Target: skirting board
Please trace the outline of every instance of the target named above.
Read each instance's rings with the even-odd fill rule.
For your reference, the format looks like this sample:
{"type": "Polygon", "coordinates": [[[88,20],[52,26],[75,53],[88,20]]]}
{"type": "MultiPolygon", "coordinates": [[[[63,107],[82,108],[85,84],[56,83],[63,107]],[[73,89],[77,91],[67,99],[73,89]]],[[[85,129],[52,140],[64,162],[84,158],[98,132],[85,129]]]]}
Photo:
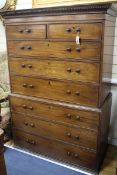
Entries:
{"type": "Polygon", "coordinates": [[[112,79],[111,82],[112,85],[117,85],[117,79],[112,79]]]}
{"type": "Polygon", "coordinates": [[[117,146],[117,138],[113,139],[109,139],[109,144],[116,146],[117,146]]]}

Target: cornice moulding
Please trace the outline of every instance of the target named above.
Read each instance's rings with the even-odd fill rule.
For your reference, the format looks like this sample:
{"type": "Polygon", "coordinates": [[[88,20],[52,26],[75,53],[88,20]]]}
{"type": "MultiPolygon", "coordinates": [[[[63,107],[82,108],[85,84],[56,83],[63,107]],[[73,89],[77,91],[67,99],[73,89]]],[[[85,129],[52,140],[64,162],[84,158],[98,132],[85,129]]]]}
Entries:
{"type": "Polygon", "coordinates": [[[109,3],[105,3],[107,4],[91,4],[83,5],[67,6],[56,7],[42,8],[28,9],[24,10],[8,11],[0,13],[0,15],[1,15],[5,18],[10,18],[8,17],[13,18],[11,17],[15,16],[19,17],[25,15],[23,16],[27,15],[25,16],[30,16],[30,13],[32,17],[33,16],[37,15],[37,14],[41,16],[42,15],[52,15],[50,14],[56,15],[61,14],[74,13],[72,14],[77,13],[81,13],[85,12],[90,13],[105,13],[105,14],[107,13],[112,15],[115,16],[117,15],[117,4],[113,5],[115,4],[109,3]]]}

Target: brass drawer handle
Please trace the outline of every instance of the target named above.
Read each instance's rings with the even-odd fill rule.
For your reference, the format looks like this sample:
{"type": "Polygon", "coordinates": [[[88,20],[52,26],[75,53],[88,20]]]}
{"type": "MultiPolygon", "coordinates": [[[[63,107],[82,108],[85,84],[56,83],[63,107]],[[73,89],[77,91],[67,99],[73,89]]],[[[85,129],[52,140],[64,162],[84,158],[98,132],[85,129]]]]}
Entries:
{"type": "Polygon", "coordinates": [[[25,32],[27,33],[31,33],[31,29],[26,29],[25,32]]]}
{"type": "Polygon", "coordinates": [[[26,88],[26,87],[33,88],[35,87],[31,84],[29,85],[28,86],[25,82],[22,86],[26,88]]]}
{"type": "Polygon", "coordinates": [[[28,107],[25,105],[21,106],[25,109],[28,107]]]}
{"type": "Polygon", "coordinates": [[[76,30],[76,32],[81,32],[81,30],[79,26],[76,30]]]}
{"type": "Polygon", "coordinates": [[[22,64],[21,67],[24,68],[27,66],[24,64],[22,64]]]}
{"type": "MultiPolygon", "coordinates": [[[[31,127],[35,127],[35,124],[33,123],[30,124],[31,127]]],[[[24,122],[24,125],[28,126],[28,122],[24,122]]]]}
{"type": "Polygon", "coordinates": [[[27,46],[27,50],[31,50],[33,48],[31,46],[27,46]]]}
{"type": "Polygon", "coordinates": [[[48,85],[51,85],[51,81],[48,81],[48,85]]]}
{"type": "MultiPolygon", "coordinates": [[[[25,64],[21,64],[21,67],[24,68],[27,66],[25,64]]],[[[28,65],[28,68],[32,68],[32,65],[28,65]]]]}
{"type": "Polygon", "coordinates": [[[68,94],[71,94],[71,91],[69,90],[68,89],[66,93],[68,94]]]}
{"type": "Polygon", "coordinates": [[[66,51],[71,52],[71,48],[66,48],[66,51]]]}
{"type": "Polygon", "coordinates": [[[29,143],[30,142],[29,139],[26,139],[26,142],[29,143]]]}
{"type": "Polygon", "coordinates": [[[28,85],[24,83],[22,86],[26,88],[27,86],[28,85]]]}
{"type": "MultiPolygon", "coordinates": [[[[76,158],[79,158],[79,155],[76,153],[72,155],[76,158]]],[[[67,156],[71,156],[72,154],[72,153],[68,151],[67,154],[67,156]]]]}
{"type": "Polygon", "coordinates": [[[30,86],[29,84],[29,88],[33,88],[35,87],[31,84],[30,86]]]}
{"type": "Polygon", "coordinates": [[[21,46],[20,49],[23,50],[26,48],[23,46],[21,46]]]}
{"type": "Polygon", "coordinates": [[[67,72],[71,72],[73,70],[71,68],[67,68],[67,72]]]}
{"type": "MultiPolygon", "coordinates": [[[[73,116],[69,113],[65,116],[67,116],[67,118],[71,119],[72,117],[73,116]]],[[[80,116],[76,116],[75,118],[76,120],[80,120],[80,116]]]]}
{"type": "Polygon", "coordinates": [[[76,48],[76,51],[79,52],[81,51],[81,48],[77,47],[79,48],[76,48]]]}
{"type": "Polygon", "coordinates": [[[34,125],[36,124],[32,123],[30,125],[32,128],[36,126],[34,125]]]}
{"type": "Polygon", "coordinates": [[[26,142],[33,145],[36,145],[36,142],[34,140],[26,139],[26,142]]]}
{"type": "Polygon", "coordinates": [[[28,65],[28,68],[32,68],[32,65],[28,65]]]}
{"type": "Polygon", "coordinates": [[[71,152],[68,151],[67,154],[67,156],[71,156],[71,152]]]}
{"type": "Polygon", "coordinates": [[[78,96],[81,94],[79,93],[81,92],[77,91],[74,93],[78,96]]]}
{"type": "Polygon", "coordinates": [[[22,46],[20,48],[21,50],[25,50],[26,47],[27,50],[31,50],[33,48],[30,46],[26,46],[28,47],[22,46]]]}
{"type": "Polygon", "coordinates": [[[71,133],[67,133],[67,135],[70,139],[71,136],[71,133]]]}
{"type": "Polygon", "coordinates": [[[31,106],[29,106],[28,109],[33,110],[33,107],[31,106]]]}
{"type": "Polygon", "coordinates": [[[19,29],[18,31],[19,33],[23,33],[25,31],[23,29],[19,29]]]}
{"type": "Polygon", "coordinates": [[[78,68],[75,70],[77,71],[75,72],[80,74],[80,72],[81,72],[79,68],[78,68]]]}
{"type": "Polygon", "coordinates": [[[75,139],[78,140],[79,140],[79,136],[75,136],[75,139]]]}
{"type": "Polygon", "coordinates": [[[67,32],[71,32],[71,29],[69,28],[66,29],[67,32]]]}
{"type": "Polygon", "coordinates": [[[80,116],[76,116],[76,120],[80,120],[80,116]]]}
{"type": "Polygon", "coordinates": [[[31,106],[27,107],[29,106],[23,105],[22,108],[27,109],[33,110],[34,108],[31,106]]]}
{"type": "Polygon", "coordinates": [[[71,119],[71,114],[69,112],[67,115],[68,116],[66,117],[71,119]]]}
{"type": "Polygon", "coordinates": [[[24,125],[28,126],[28,122],[24,122],[24,125]]]}
{"type": "Polygon", "coordinates": [[[74,157],[77,158],[79,157],[78,154],[74,154],[74,157]]]}
{"type": "Polygon", "coordinates": [[[36,145],[36,143],[33,139],[31,142],[32,145],[36,145]]]}

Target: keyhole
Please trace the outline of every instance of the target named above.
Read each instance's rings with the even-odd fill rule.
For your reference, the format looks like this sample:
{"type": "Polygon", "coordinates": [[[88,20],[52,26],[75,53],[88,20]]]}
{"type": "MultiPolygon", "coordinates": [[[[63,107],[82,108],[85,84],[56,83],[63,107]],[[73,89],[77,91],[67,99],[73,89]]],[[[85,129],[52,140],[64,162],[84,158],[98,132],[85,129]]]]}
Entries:
{"type": "Polygon", "coordinates": [[[51,85],[51,82],[49,80],[48,84],[51,85]]]}

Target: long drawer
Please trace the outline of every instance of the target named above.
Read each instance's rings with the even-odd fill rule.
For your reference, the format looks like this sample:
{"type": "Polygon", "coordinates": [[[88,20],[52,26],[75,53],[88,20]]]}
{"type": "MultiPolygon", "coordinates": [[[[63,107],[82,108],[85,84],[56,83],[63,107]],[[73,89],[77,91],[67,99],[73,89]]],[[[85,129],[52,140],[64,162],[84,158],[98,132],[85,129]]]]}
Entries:
{"type": "Polygon", "coordinates": [[[16,113],[17,112],[23,113],[25,114],[29,114],[33,116],[36,116],[42,119],[66,125],[72,125],[76,126],[80,128],[85,128],[97,131],[98,130],[99,122],[99,113],[91,111],[87,111],[82,109],[75,109],[62,106],[58,105],[54,105],[47,102],[39,101],[33,99],[33,100],[23,96],[24,97],[16,96],[10,96],[11,111],[16,113]]]}
{"type": "Polygon", "coordinates": [[[24,147],[24,148],[43,155],[48,156],[51,158],[55,158],[62,161],[76,165],[78,165],[85,166],[89,168],[94,169],[96,164],[96,153],[93,151],[91,151],[67,144],[64,144],[60,142],[49,140],[51,139],[46,139],[39,137],[33,135],[27,134],[24,132],[19,131],[15,129],[13,129],[13,131],[14,141],[17,146],[24,147]]]}
{"type": "Polygon", "coordinates": [[[23,58],[25,59],[19,58],[12,58],[14,59],[9,59],[10,71],[18,75],[18,74],[27,76],[39,76],[52,78],[65,79],[82,81],[89,82],[99,82],[99,75],[100,65],[97,63],[89,63],[77,62],[67,61],[69,62],[64,61],[46,60],[29,59],[23,58]]]}
{"type": "Polygon", "coordinates": [[[101,56],[100,55],[101,46],[100,43],[88,42],[83,42],[79,45],[78,45],[74,42],[58,42],[40,41],[8,41],[8,52],[9,56],[28,56],[44,57],[49,58],[49,57],[53,58],[57,58],[62,59],[60,58],[79,59],[83,59],[83,60],[87,59],[92,60],[92,59],[97,60],[99,60],[101,56]]]}
{"type": "Polygon", "coordinates": [[[96,150],[97,148],[97,132],[92,131],[87,129],[81,129],[71,126],[73,127],[66,126],[59,124],[55,124],[55,123],[42,120],[36,117],[27,116],[26,114],[12,113],[12,122],[14,128],[20,129],[31,134],[37,135],[40,136],[48,137],[48,138],[60,140],[66,142],[73,144],[82,146],[87,148],[96,150]]]}
{"type": "Polygon", "coordinates": [[[91,106],[97,106],[98,104],[98,86],[90,85],[79,83],[73,83],[66,81],[60,81],[44,79],[39,79],[28,77],[15,76],[11,76],[11,87],[12,93],[27,95],[36,97],[40,97],[54,100],[58,100],[63,102],[67,102],[77,104],[81,104],[91,106]]]}
{"type": "Polygon", "coordinates": [[[100,23],[81,23],[73,24],[75,23],[70,24],[70,23],[68,24],[49,24],[48,27],[48,38],[59,39],[57,38],[66,39],[73,39],[75,40],[77,33],[79,34],[81,39],[90,39],[101,40],[102,32],[102,24],[100,23]]]}
{"type": "Polygon", "coordinates": [[[12,25],[6,26],[6,32],[8,41],[9,40],[26,39],[45,39],[46,37],[46,25],[36,25],[32,24],[34,25],[28,24],[22,24],[18,25],[12,25]]]}

